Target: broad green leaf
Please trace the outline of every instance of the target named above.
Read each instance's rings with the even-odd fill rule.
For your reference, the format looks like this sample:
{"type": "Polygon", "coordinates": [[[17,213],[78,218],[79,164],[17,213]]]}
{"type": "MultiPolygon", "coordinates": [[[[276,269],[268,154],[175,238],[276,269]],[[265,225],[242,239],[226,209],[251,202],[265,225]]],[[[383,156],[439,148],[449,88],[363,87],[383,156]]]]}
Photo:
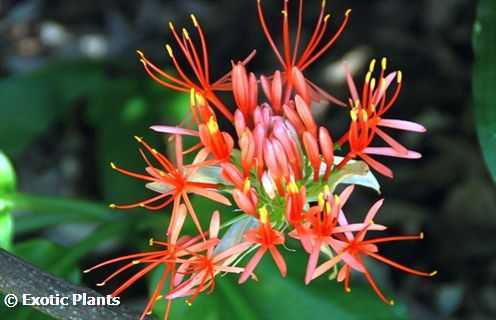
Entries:
{"type": "Polygon", "coordinates": [[[0,148],[12,155],[18,155],[37,136],[42,133],[57,119],[63,115],[73,106],[76,99],[90,95],[101,88],[102,84],[103,72],[101,64],[84,61],[69,61],[67,62],[56,62],[31,73],[17,75],[0,81],[0,132],[0,148]]]}
{"type": "Polygon", "coordinates": [[[9,208],[3,207],[3,205],[0,199],[0,248],[7,249],[5,250],[10,250],[11,248],[13,236],[13,220],[9,208]]]}
{"type": "Polygon", "coordinates": [[[473,79],[473,84],[475,115],[479,139],[486,163],[491,173],[494,180],[496,181],[496,91],[494,87],[496,82],[496,1],[492,0],[480,0],[479,3],[477,17],[474,28],[473,41],[475,56],[475,61],[473,79]]]}
{"type": "Polygon", "coordinates": [[[13,220],[11,214],[12,207],[10,202],[5,200],[2,196],[16,191],[16,177],[14,169],[8,158],[0,150],[0,248],[10,250],[13,236],[13,220]]]}
{"type": "Polygon", "coordinates": [[[4,153],[0,149],[0,194],[3,194],[15,192],[16,188],[16,175],[13,167],[10,161],[4,153]]]}

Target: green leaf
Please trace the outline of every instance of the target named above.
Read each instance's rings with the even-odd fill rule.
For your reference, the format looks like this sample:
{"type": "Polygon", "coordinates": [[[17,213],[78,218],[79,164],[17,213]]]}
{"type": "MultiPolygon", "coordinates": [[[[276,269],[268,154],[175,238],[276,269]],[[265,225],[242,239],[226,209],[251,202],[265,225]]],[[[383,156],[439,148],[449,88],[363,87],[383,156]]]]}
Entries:
{"type": "Polygon", "coordinates": [[[11,203],[2,199],[2,195],[8,194],[14,192],[16,188],[16,177],[14,169],[8,158],[0,150],[0,247],[10,251],[13,237],[13,221],[11,213],[11,203]]]}
{"type": "Polygon", "coordinates": [[[93,95],[95,91],[100,90],[103,78],[102,65],[97,63],[85,61],[74,61],[70,62],[58,62],[50,64],[32,73],[17,75],[0,81],[0,129],[0,146],[11,155],[18,155],[37,136],[47,129],[52,123],[66,112],[73,106],[76,99],[89,95],[93,95]]]}
{"type": "Polygon", "coordinates": [[[478,135],[485,160],[494,180],[496,181],[496,92],[494,88],[496,81],[496,4],[495,0],[480,0],[478,9],[477,18],[474,26],[473,41],[475,56],[475,61],[473,79],[473,89],[474,95],[475,115],[478,135]]]}

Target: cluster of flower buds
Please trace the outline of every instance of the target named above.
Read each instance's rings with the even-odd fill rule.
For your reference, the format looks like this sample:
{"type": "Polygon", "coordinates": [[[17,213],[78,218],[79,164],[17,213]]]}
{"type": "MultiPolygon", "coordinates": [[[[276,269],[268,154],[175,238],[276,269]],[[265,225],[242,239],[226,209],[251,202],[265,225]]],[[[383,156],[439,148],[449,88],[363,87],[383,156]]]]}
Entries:
{"type": "Polygon", "coordinates": [[[402,83],[402,72],[386,73],[387,59],[382,59],[379,74],[375,74],[376,60],[372,60],[360,93],[345,65],[349,96],[346,103],[329,94],[305,77],[304,71],[333,45],[348,23],[351,10],[347,11],[338,30],[325,40],[329,20],[323,0],[315,29],[304,48],[301,44],[303,0],[299,0],[295,39],[290,39],[288,0],[283,0],[282,21],[282,50],[278,49],[267,26],[260,0],[256,4],[263,31],[283,68],[271,74],[258,77],[245,67],[254,54],[242,61],[232,64],[232,71],[214,83],[210,81],[207,47],[203,32],[195,16],[191,16],[200,41],[198,48],[185,28],[180,36],[171,23],[170,29],[188,65],[188,71],[179,64],[170,45],[166,46],[178,75],[172,75],[160,69],[138,52],[147,73],[160,84],[190,94],[190,116],[177,127],[157,125],[151,129],[168,135],[175,148],[175,160],[170,159],[136,136],[145,165],[144,173],[134,173],[111,164],[112,168],[126,175],[145,181],[145,187],[155,193],[151,198],[131,204],[110,206],[123,209],[141,207],[150,210],[162,210],[172,204],[172,212],[165,239],[159,241],[151,239],[149,245],[157,249],[109,260],[88,270],[127,261],[124,265],[103,281],[102,285],[131,267],[143,267],[112,294],[117,295],[148,273],[160,266],[164,268],[141,318],[151,312],[156,301],[163,299],[167,301],[166,319],[173,299],[186,297],[189,304],[202,292],[212,292],[218,274],[232,273],[239,274],[239,284],[255,277],[258,263],[268,252],[283,278],[288,273],[283,250],[286,241],[298,241],[308,257],[304,282],[308,283],[326,273],[335,273],[338,282],[344,282],[345,291],[350,291],[350,276],[352,271],[363,275],[377,295],[387,304],[394,304],[382,292],[367,269],[364,259],[371,258],[403,271],[420,276],[432,276],[436,272],[423,272],[412,269],[380,255],[378,245],[385,242],[422,239],[424,235],[392,236],[365,239],[369,231],[384,231],[387,227],[375,223],[374,218],[382,205],[383,199],[373,204],[362,222],[351,223],[343,210],[357,184],[378,189],[378,182],[369,168],[383,176],[394,177],[391,169],[374,159],[372,155],[417,159],[421,154],[407,149],[382,129],[391,128],[424,133],[425,127],[413,122],[384,118],[398,98],[402,83]],[[350,108],[349,129],[334,143],[329,129],[318,125],[312,113],[312,104],[323,101],[336,106],[336,112],[350,108]],[[193,194],[230,207],[232,198],[240,217],[221,226],[219,210],[212,213],[208,230],[202,226],[198,215],[211,215],[207,212],[197,213],[190,199],[193,194]],[[233,127],[236,136],[220,130],[217,114],[223,116],[233,127]],[[183,235],[183,226],[189,215],[196,227],[198,235],[183,235]],[[197,138],[197,145],[183,151],[183,135],[197,138]],[[231,91],[232,103],[223,102],[217,95],[217,91],[231,91]],[[183,155],[196,151],[192,164],[184,164],[183,155]],[[339,195],[335,189],[339,184],[350,184],[339,195]],[[387,146],[370,146],[380,138],[387,146]]]}

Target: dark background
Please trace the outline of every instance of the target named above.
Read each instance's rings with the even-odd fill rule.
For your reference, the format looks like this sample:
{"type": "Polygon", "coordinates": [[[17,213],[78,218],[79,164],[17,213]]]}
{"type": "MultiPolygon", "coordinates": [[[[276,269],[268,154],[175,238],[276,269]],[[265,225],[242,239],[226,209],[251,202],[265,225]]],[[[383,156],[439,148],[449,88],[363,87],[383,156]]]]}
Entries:
{"type": "MultiPolygon", "coordinates": [[[[386,247],[385,254],[419,267],[439,270],[439,276],[429,282],[385,269],[377,270],[383,275],[381,281],[394,290],[397,299],[407,304],[412,319],[493,319],[496,315],[496,216],[495,189],[482,160],[476,135],[471,107],[471,73],[472,61],[471,36],[475,15],[476,0],[412,0],[328,1],[332,28],[336,28],[347,8],[353,8],[349,25],[333,49],[310,68],[307,74],[328,91],[341,98],[347,97],[339,63],[346,60],[357,69],[356,80],[361,80],[371,58],[388,57],[390,70],[402,69],[405,81],[400,98],[391,113],[395,117],[423,123],[429,130],[425,135],[408,134],[397,137],[412,149],[419,151],[425,156],[417,161],[388,161],[397,176],[394,180],[381,179],[385,205],[378,220],[391,226],[392,232],[409,233],[424,231],[426,239],[416,244],[386,247]]],[[[7,1],[0,1],[0,72],[5,78],[29,73],[54,61],[88,58],[102,64],[106,78],[115,81],[117,92],[120,78],[133,78],[141,86],[156,87],[143,71],[135,53],[136,49],[144,50],[158,66],[167,66],[169,61],[163,45],[172,41],[166,24],[171,20],[179,27],[185,24],[192,30],[189,14],[195,13],[207,35],[214,78],[228,72],[231,59],[240,60],[256,47],[258,53],[248,69],[258,73],[270,72],[279,67],[259,27],[254,0],[250,1],[7,1]]],[[[98,149],[94,142],[99,132],[82,117],[92,97],[71,101],[74,105],[62,120],[56,120],[22,150],[16,150],[14,159],[22,191],[40,194],[81,197],[95,200],[116,201],[96,181],[99,174],[98,149]]],[[[340,133],[344,130],[343,117],[332,107],[318,109],[319,122],[340,133]]],[[[265,0],[263,4],[275,38],[279,39],[281,1],[265,0]]],[[[304,26],[306,35],[311,32],[320,6],[319,1],[305,1],[304,26]]],[[[376,195],[364,191],[355,193],[351,211],[357,210],[359,217],[376,195]]],[[[56,239],[61,230],[49,234],[56,239]]],[[[106,103],[120,104],[110,98],[106,103]]]]}

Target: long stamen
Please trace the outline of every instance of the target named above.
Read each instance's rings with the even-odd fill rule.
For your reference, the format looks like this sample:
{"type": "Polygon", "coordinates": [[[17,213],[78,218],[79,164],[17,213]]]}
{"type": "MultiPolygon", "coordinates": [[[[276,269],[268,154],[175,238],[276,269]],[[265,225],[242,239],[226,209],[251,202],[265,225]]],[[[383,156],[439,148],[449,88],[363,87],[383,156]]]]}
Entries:
{"type": "Polygon", "coordinates": [[[380,298],[383,302],[390,305],[394,305],[394,300],[391,300],[387,299],[378,287],[377,285],[368,271],[364,271],[366,272],[364,273],[367,280],[375,292],[380,298]]]}
{"type": "Polygon", "coordinates": [[[276,46],[270,33],[267,26],[263,12],[261,5],[261,0],[257,0],[257,8],[260,22],[264,33],[269,43],[272,48],[278,59],[282,65],[285,65],[285,62],[276,46]]]}
{"type": "Polygon", "coordinates": [[[186,45],[190,48],[193,55],[193,59],[196,67],[195,68],[198,72],[198,74],[196,74],[197,79],[207,88],[209,87],[208,81],[206,81],[204,71],[200,62],[199,56],[195,47],[191,39],[187,30],[183,28],[183,37],[185,40],[186,45]]]}
{"type": "Polygon", "coordinates": [[[437,271],[431,272],[424,272],[413,269],[402,265],[396,262],[386,258],[378,254],[366,251],[365,254],[369,255],[369,256],[389,265],[405,272],[420,276],[433,276],[437,274],[437,271]]]}
{"type": "Polygon", "coordinates": [[[199,35],[202,48],[203,63],[204,67],[204,72],[207,84],[208,83],[210,82],[209,70],[208,49],[206,43],[205,37],[202,29],[196,18],[192,13],[190,16],[193,22],[194,27],[197,29],[199,35]]]}
{"type": "Polygon", "coordinates": [[[322,49],[304,64],[301,68],[302,71],[306,68],[322,55],[322,54],[330,48],[339,37],[344,30],[348,22],[349,18],[349,14],[351,13],[351,9],[348,9],[345,14],[345,18],[342,23],[338,30],[334,35],[322,49]]]}
{"type": "Polygon", "coordinates": [[[290,51],[291,43],[289,35],[289,19],[288,4],[288,0],[284,0],[284,8],[282,12],[283,16],[283,40],[284,46],[283,44],[284,49],[285,65],[288,70],[291,66],[291,53],[290,51]]]}
{"type": "Polygon", "coordinates": [[[293,49],[292,65],[293,64],[295,63],[300,43],[301,38],[301,34],[303,15],[303,0],[299,0],[298,17],[297,27],[297,31],[295,41],[295,45],[293,49]]]}

